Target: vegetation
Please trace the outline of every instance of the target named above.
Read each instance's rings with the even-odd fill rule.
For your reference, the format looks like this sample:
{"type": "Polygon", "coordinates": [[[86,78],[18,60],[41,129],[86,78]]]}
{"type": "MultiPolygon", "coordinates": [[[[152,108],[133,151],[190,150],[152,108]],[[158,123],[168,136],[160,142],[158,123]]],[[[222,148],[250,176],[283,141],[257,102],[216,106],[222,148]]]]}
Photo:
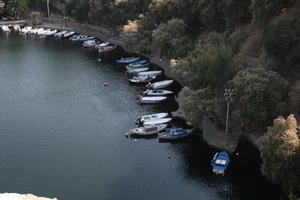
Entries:
{"type": "Polygon", "coordinates": [[[7,3],[7,9],[9,14],[14,17],[19,18],[23,17],[27,11],[28,7],[27,0],[9,0],[7,3]]]}
{"type": "Polygon", "coordinates": [[[270,180],[274,182],[282,185],[288,193],[291,193],[291,198],[296,199],[293,193],[300,194],[300,138],[299,127],[295,118],[292,114],[285,119],[283,117],[279,117],[273,121],[273,126],[269,127],[267,132],[264,136],[259,139],[257,143],[259,147],[263,161],[262,167],[262,171],[270,180]]]}

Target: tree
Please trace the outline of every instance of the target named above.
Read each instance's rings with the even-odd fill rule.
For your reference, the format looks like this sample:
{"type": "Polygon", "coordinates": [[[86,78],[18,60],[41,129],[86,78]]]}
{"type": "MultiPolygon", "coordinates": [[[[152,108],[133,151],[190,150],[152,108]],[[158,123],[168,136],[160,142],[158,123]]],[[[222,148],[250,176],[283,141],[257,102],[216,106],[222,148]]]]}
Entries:
{"type": "Polygon", "coordinates": [[[187,38],[186,30],[187,26],[184,21],[184,20],[176,18],[174,18],[164,23],[160,24],[157,28],[157,29],[153,31],[153,35],[152,33],[154,46],[155,47],[159,50],[160,54],[165,55],[170,58],[176,58],[181,57],[186,55],[189,49],[189,46],[191,49],[191,40],[188,36],[187,38]]]}
{"type": "Polygon", "coordinates": [[[265,135],[258,139],[257,144],[261,153],[261,157],[263,161],[261,169],[264,175],[265,175],[272,181],[278,184],[282,184],[285,189],[288,193],[300,193],[300,154],[300,135],[298,131],[298,125],[294,115],[289,115],[286,119],[279,117],[273,121],[273,126],[269,127],[267,132],[265,135]]]}
{"type": "Polygon", "coordinates": [[[262,68],[263,67],[258,67],[254,68],[247,68],[242,70],[237,73],[232,81],[238,97],[241,111],[242,113],[242,117],[251,120],[260,126],[264,126],[271,119],[273,119],[284,111],[288,82],[278,74],[276,72],[262,68]]]}
{"type": "Polygon", "coordinates": [[[27,0],[9,0],[7,5],[8,9],[10,15],[15,17],[20,18],[24,16],[28,9],[28,7],[27,0]]]}

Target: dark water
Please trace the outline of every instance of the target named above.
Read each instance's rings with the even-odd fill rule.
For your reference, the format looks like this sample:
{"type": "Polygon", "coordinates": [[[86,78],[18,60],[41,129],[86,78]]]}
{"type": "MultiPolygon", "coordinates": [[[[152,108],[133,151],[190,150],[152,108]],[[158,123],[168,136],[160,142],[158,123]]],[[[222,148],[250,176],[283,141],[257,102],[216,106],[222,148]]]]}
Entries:
{"type": "Polygon", "coordinates": [[[33,193],[40,196],[57,197],[62,200],[112,200],[123,199],[132,200],[139,199],[148,200],[161,199],[184,200],[226,200],[254,200],[279,199],[279,191],[260,175],[257,160],[246,155],[248,151],[241,148],[240,157],[234,158],[228,174],[223,178],[211,174],[210,161],[215,151],[201,141],[200,136],[196,136],[181,143],[160,143],[155,139],[140,139],[136,140],[125,138],[122,134],[134,127],[134,121],[138,116],[172,108],[165,105],[158,108],[151,106],[141,106],[136,103],[136,98],[142,89],[129,84],[124,73],[112,64],[99,63],[94,55],[87,51],[66,41],[56,40],[41,40],[12,34],[8,35],[0,34],[0,192],[33,193]],[[111,82],[109,87],[101,86],[104,81],[111,82]],[[167,159],[170,153],[172,159],[167,159]]]}

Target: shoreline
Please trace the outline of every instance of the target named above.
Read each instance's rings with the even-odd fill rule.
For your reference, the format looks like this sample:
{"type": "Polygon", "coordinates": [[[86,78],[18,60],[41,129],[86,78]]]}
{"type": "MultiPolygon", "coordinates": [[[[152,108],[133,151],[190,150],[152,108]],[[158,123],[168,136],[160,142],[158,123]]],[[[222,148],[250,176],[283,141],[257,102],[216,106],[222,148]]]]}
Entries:
{"type": "MultiPolygon", "coordinates": [[[[160,57],[158,54],[154,53],[147,54],[126,49],[124,42],[120,38],[118,34],[115,30],[109,29],[94,25],[89,24],[81,23],[71,20],[66,21],[62,16],[57,16],[49,18],[42,18],[43,24],[37,26],[40,27],[54,29],[73,31],[77,33],[86,34],[91,35],[100,39],[106,41],[116,44],[124,48],[126,52],[140,55],[148,58],[150,62],[154,64],[163,69],[165,76],[169,78],[173,79],[178,82],[174,75],[171,71],[170,66],[170,60],[165,58],[160,57]]],[[[201,127],[207,127],[202,130],[202,136],[205,141],[211,146],[218,149],[227,151],[230,153],[234,153],[236,149],[243,134],[239,132],[235,134],[228,139],[223,132],[214,128],[212,123],[207,123],[204,119],[201,127]]],[[[193,124],[187,120],[183,109],[184,97],[184,92],[186,88],[182,87],[175,99],[178,105],[178,110],[171,112],[173,117],[182,119],[189,125],[193,124]]],[[[247,137],[252,144],[255,144],[255,139],[247,137]]],[[[32,24],[32,19],[26,19],[27,24],[32,24]]]]}

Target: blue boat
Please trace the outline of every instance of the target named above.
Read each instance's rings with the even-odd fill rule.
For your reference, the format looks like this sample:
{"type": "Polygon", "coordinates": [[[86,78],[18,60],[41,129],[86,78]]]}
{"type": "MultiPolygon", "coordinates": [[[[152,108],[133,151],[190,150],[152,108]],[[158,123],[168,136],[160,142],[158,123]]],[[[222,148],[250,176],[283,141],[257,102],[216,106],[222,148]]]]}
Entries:
{"type": "Polygon", "coordinates": [[[230,162],[229,156],[227,152],[223,151],[221,152],[217,152],[213,158],[211,162],[213,173],[220,175],[225,175],[225,172],[230,162]]]}
{"type": "Polygon", "coordinates": [[[191,134],[193,130],[191,129],[175,128],[171,129],[167,129],[165,132],[158,134],[160,135],[158,137],[159,141],[172,141],[181,139],[185,138],[191,134]]]}
{"type": "Polygon", "coordinates": [[[139,57],[130,57],[126,58],[122,58],[118,60],[116,60],[116,63],[119,64],[127,64],[135,62],[141,58],[139,57]]]}
{"type": "Polygon", "coordinates": [[[129,64],[130,66],[133,65],[137,65],[144,64],[148,62],[147,60],[139,60],[134,62],[133,62],[129,64]]]}

